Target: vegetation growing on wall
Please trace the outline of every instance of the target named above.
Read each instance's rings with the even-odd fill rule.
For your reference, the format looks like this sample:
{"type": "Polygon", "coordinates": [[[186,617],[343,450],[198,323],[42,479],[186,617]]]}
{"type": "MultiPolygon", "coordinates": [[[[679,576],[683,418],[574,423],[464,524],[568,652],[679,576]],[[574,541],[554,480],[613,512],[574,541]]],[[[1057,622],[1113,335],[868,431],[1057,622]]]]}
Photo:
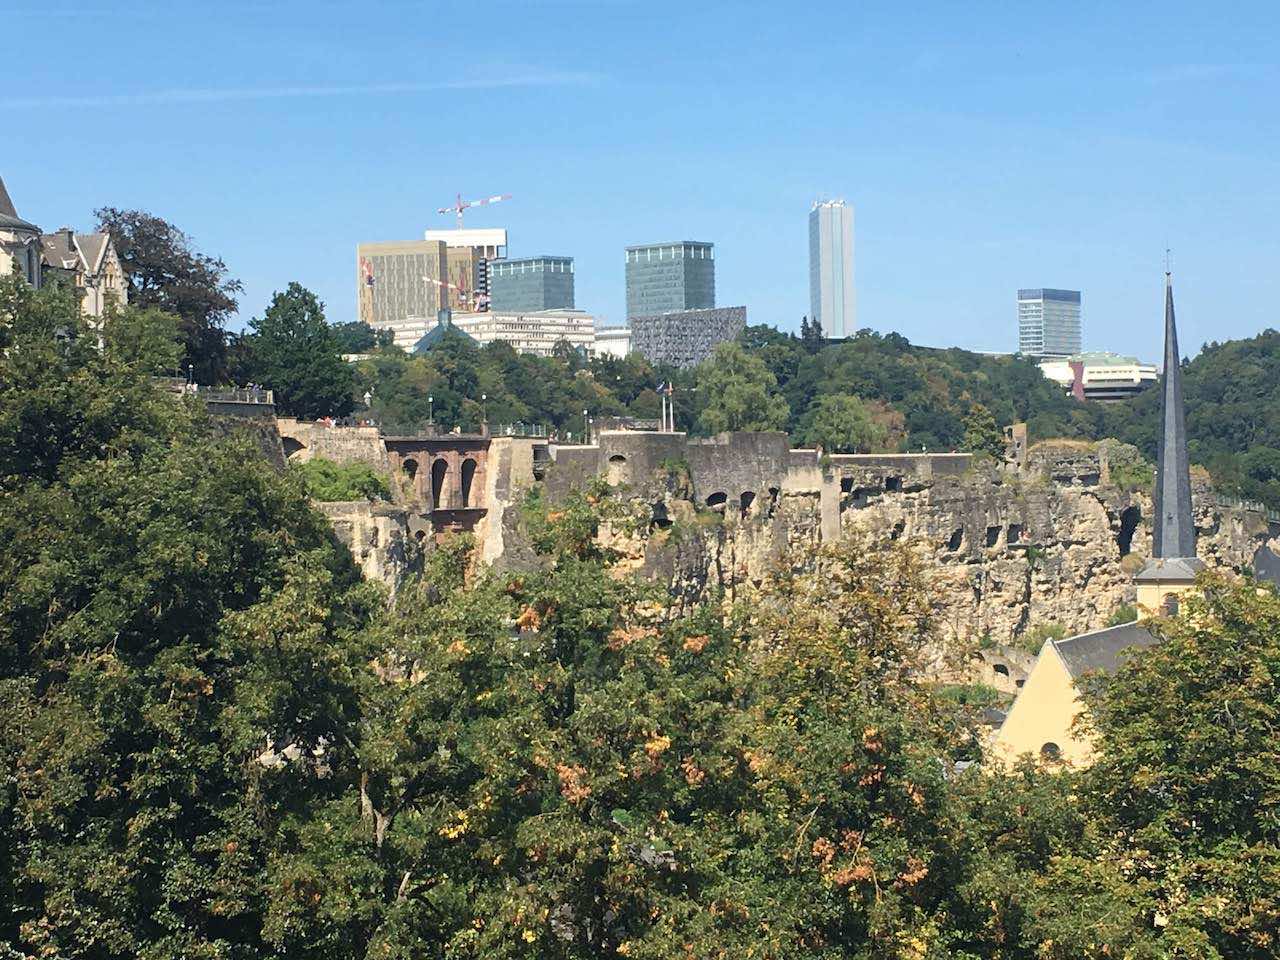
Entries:
{"type": "Polygon", "coordinates": [[[334,502],[366,499],[373,500],[390,500],[390,491],[386,478],[365,462],[337,463],[324,458],[314,457],[307,461],[290,465],[302,479],[308,495],[319,502],[334,502]]]}

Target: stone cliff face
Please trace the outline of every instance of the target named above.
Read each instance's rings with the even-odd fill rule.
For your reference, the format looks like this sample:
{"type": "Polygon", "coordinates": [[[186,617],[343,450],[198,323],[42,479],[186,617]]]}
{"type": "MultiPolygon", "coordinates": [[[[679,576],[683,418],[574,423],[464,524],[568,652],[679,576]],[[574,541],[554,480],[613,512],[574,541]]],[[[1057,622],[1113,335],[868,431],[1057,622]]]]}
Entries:
{"type": "MultiPolygon", "coordinates": [[[[1106,446],[1071,444],[1034,449],[1025,470],[1014,473],[995,466],[976,466],[959,475],[905,478],[883,468],[842,469],[838,508],[840,533],[872,540],[900,540],[918,551],[931,572],[941,616],[948,634],[997,646],[1015,644],[1031,627],[1057,625],[1070,634],[1102,627],[1119,607],[1135,603],[1132,576],[1149,554],[1151,499],[1146,490],[1127,490],[1109,468],[1106,446]]],[[[787,545],[820,541],[823,489],[782,489],[776,496],[741,506],[732,502],[712,509],[694,504],[687,491],[643,483],[623,489],[632,499],[632,522],[601,533],[606,543],[622,552],[627,566],[666,583],[675,596],[690,601],[720,587],[731,597],[756,582],[785,555],[787,545]]],[[[1194,484],[1199,554],[1210,567],[1236,569],[1250,565],[1258,548],[1280,534],[1257,512],[1219,506],[1205,477],[1194,484]]],[[[1136,451],[1115,446],[1109,452],[1128,461],[1136,451]]]]}
{"type": "MultiPolygon", "coordinates": [[[[820,456],[816,451],[792,450],[783,434],[738,434],[692,441],[679,434],[602,433],[599,445],[555,449],[513,438],[487,439],[475,533],[480,562],[518,569],[537,562],[522,530],[520,505],[528,488],[540,481],[551,500],[595,476],[605,475],[620,493],[626,518],[603,527],[600,539],[622,555],[622,568],[664,583],[679,605],[721,592],[732,600],[745,595],[796,547],[844,536],[909,543],[929,568],[944,629],[951,636],[984,643],[988,673],[980,679],[1011,692],[1030,660],[1016,649],[1029,630],[1057,626],[1069,634],[1104,626],[1118,607],[1135,603],[1132,577],[1150,552],[1151,475],[1134,448],[1115,443],[1050,442],[1032,447],[1019,466],[974,463],[967,455],[820,456]]],[[[400,504],[321,504],[366,575],[395,586],[440,531],[430,506],[401,492],[400,504]]],[[[1260,545],[1280,546],[1280,528],[1256,510],[1222,506],[1203,475],[1193,478],[1199,555],[1214,569],[1250,566],[1260,545]]],[[[386,450],[368,428],[333,430],[292,438],[297,458],[318,450],[329,455],[386,463],[386,450]]]]}

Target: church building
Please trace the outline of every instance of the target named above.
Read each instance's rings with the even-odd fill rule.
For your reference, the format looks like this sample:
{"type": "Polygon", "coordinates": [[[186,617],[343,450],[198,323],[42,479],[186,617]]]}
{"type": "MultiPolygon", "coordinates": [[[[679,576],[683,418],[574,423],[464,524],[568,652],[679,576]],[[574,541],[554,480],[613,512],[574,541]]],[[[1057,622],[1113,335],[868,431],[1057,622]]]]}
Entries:
{"type": "Polygon", "coordinates": [[[1046,642],[992,744],[992,753],[1008,763],[1028,752],[1047,762],[1089,763],[1093,746],[1071,729],[1083,708],[1076,684],[1087,674],[1114,672],[1127,659],[1159,641],[1143,623],[1156,616],[1178,614],[1180,596],[1194,588],[1196,577],[1206,567],[1196,554],[1180,356],[1177,340],[1171,276],[1166,273],[1164,374],[1161,386],[1161,430],[1158,448],[1154,509],[1153,554],[1135,577],[1138,613],[1137,621],[1046,642]]]}

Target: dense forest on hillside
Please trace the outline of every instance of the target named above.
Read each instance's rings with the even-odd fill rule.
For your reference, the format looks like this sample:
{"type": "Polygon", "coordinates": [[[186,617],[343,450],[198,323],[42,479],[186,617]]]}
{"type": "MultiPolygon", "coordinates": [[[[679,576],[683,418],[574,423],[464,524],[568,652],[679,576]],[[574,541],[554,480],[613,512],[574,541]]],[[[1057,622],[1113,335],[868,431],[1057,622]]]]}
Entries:
{"type": "MultiPolygon", "coordinates": [[[[96,332],[80,320],[72,293],[0,281],[0,838],[0,957],[81,960],[236,958],[571,960],[759,957],[763,960],[1067,960],[1109,957],[1273,958],[1280,935],[1280,753],[1273,722],[1280,691],[1280,598],[1272,589],[1208,578],[1185,618],[1156,625],[1165,641],[1087,692],[1099,762],[1083,771],[1029,762],[1011,771],[984,762],[976,699],[929,681],[921,667],[939,648],[929,583],[907,545],[849,542],[800,551],[748,600],[681,606],[618,567],[595,533],[626,513],[603,483],[551,505],[534,489],[520,520],[537,556],[523,571],[478,567],[465,536],[439,545],[394,600],[364,581],[306,492],[317,477],[271,467],[253,443],[157,383],[186,345],[176,319],[151,308],[113,312],[96,332]]],[[[720,372],[757,375],[758,357],[727,352],[720,372]]]]}

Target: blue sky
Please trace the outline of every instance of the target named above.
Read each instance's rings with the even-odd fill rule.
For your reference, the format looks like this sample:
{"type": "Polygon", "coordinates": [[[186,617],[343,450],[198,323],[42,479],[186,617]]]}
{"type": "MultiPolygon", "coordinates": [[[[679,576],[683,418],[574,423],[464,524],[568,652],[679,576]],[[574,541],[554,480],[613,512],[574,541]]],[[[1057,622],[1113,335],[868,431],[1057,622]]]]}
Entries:
{"type": "Polygon", "coordinates": [[[513,255],[574,255],[578,305],[614,323],[624,320],[623,246],[685,237],[716,243],[718,303],[747,305],[749,320],[795,329],[808,309],[807,210],[816,196],[843,196],[855,205],[859,326],[898,331],[919,343],[1008,351],[1016,341],[1014,296],[1020,285],[1082,289],[1086,347],[1159,356],[1163,249],[1172,247],[1183,349],[1280,325],[1280,8],[1274,3],[808,3],[522,2],[418,3],[76,2],[59,5],[0,0],[0,28],[26,56],[0,97],[0,169],[21,215],[48,228],[89,225],[95,206],[140,207],[172,220],[243,280],[242,323],[293,279],[319,292],[334,322],[354,318],[354,246],[358,241],[413,238],[452,221],[434,212],[453,197],[511,193],[513,200],[470,215],[468,225],[508,227],[513,255]]]}

